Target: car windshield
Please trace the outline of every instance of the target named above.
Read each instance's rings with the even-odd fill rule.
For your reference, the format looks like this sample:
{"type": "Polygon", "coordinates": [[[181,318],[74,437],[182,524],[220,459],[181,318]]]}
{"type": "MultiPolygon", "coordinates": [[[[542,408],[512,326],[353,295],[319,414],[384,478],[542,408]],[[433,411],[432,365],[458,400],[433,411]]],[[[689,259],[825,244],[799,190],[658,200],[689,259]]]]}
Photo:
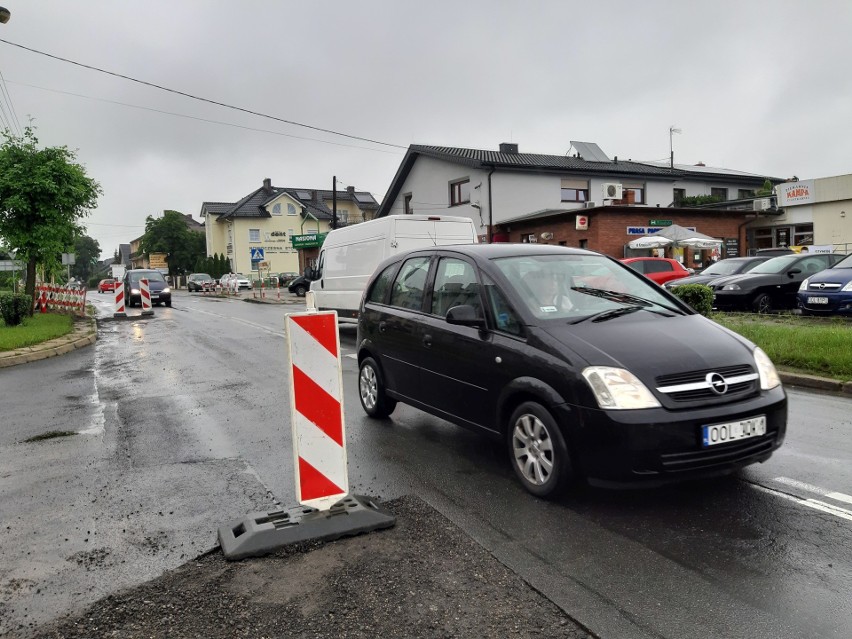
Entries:
{"type": "Polygon", "coordinates": [[[834,265],[832,268],[852,268],[852,255],[849,255],[834,265]]]}
{"type": "Polygon", "coordinates": [[[744,260],[726,259],[713,264],[701,272],[702,275],[728,275],[737,273],[744,264],[744,260]]]}
{"type": "Polygon", "coordinates": [[[197,274],[190,277],[194,281],[207,281],[212,279],[210,275],[206,274],[197,274]]]}
{"type": "Polygon", "coordinates": [[[631,308],[682,313],[675,302],[657,285],[633,274],[617,263],[603,256],[591,254],[556,254],[552,255],[528,255],[494,259],[494,262],[529,310],[539,319],[568,319],[572,322],[618,309],[631,308]]]}
{"type": "Polygon", "coordinates": [[[163,276],[161,273],[154,271],[147,271],[149,272],[133,273],[131,274],[130,278],[133,283],[138,283],[142,279],[146,279],[150,281],[161,282],[165,281],[163,276]]]}
{"type": "Polygon", "coordinates": [[[788,255],[770,259],[750,270],[749,273],[760,274],[775,274],[784,272],[790,269],[795,262],[801,257],[797,255],[788,255]]]}

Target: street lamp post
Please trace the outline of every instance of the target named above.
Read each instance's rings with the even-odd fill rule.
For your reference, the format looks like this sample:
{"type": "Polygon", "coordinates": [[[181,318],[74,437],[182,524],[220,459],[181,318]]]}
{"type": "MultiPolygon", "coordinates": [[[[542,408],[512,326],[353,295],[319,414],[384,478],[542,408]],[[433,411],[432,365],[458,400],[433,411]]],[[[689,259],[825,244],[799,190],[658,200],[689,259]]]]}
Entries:
{"type": "Polygon", "coordinates": [[[681,129],[670,126],[670,166],[673,170],[673,144],[672,140],[673,134],[679,134],[682,132],[681,129]]]}

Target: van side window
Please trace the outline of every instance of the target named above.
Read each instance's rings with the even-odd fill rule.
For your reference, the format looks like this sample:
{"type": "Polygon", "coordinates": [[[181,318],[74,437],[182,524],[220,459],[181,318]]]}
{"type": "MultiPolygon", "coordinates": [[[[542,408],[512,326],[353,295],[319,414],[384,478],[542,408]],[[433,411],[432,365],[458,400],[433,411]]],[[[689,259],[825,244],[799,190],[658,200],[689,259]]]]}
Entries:
{"type": "Polygon", "coordinates": [[[368,293],[367,298],[367,302],[385,303],[387,297],[387,293],[390,287],[397,264],[392,264],[383,271],[375,280],[372,287],[368,293]]]}
{"type": "Polygon", "coordinates": [[[522,323],[518,315],[512,308],[502,292],[492,280],[486,276],[483,281],[484,289],[487,301],[494,318],[496,330],[519,336],[523,334],[522,323]]]}
{"type": "Polygon", "coordinates": [[[450,308],[461,305],[470,305],[475,308],[479,317],[484,317],[476,274],[472,265],[465,261],[454,258],[441,258],[437,268],[431,304],[431,313],[438,316],[445,317],[450,308]]]}
{"type": "Polygon", "coordinates": [[[405,261],[393,283],[390,301],[392,306],[416,310],[421,310],[426,279],[428,273],[430,257],[416,257],[405,261]]]}

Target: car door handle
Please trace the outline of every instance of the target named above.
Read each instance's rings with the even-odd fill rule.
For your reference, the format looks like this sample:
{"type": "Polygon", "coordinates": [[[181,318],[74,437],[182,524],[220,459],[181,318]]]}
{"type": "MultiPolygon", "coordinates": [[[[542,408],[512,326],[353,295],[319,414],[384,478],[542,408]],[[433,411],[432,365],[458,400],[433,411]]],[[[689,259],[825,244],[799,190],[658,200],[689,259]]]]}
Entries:
{"type": "Polygon", "coordinates": [[[422,339],[422,342],[425,347],[430,348],[431,348],[432,344],[432,336],[427,334],[425,334],[422,339]]]}
{"type": "Polygon", "coordinates": [[[379,324],[379,330],[382,334],[383,333],[386,331],[387,327],[387,325],[385,321],[380,321],[379,324]]]}

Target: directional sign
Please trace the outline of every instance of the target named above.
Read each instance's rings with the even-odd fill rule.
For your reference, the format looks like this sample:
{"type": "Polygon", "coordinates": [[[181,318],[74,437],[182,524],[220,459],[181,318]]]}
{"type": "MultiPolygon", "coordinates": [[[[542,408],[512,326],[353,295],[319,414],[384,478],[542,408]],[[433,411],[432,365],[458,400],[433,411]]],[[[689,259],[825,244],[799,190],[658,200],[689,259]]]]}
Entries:
{"type": "Polygon", "coordinates": [[[263,261],[265,258],[264,249],[259,247],[250,247],[251,257],[251,261],[256,262],[263,261]]]}

